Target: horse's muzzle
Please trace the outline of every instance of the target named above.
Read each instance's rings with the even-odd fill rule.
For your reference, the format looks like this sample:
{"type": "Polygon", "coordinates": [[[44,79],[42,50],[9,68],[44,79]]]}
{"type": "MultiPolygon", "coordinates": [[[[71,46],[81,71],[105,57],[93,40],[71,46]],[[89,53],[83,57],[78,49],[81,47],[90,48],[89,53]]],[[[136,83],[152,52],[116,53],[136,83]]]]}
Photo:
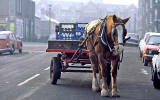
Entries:
{"type": "Polygon", "coordinates": [[[113,55],[116,56],[121,55],[122,51],[123,53],[124,47],[124,46],[119,44],[119,46],[117,50],[113,50],[113,55]]]}
{"type": "Polygon", "coordinates": [[[118,53],[121,54],[122,53],[124,49],[124,45],[119,45],[118,53]]]}

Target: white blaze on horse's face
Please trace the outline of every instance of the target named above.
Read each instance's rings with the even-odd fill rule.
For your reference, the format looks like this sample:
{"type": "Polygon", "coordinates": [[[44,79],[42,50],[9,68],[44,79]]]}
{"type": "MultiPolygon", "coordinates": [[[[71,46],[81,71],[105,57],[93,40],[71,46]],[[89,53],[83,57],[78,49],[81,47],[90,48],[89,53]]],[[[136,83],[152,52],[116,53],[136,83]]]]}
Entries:
{"type": "Polygon", "coordinates": [[[118,33],[118,38],[119,50],[118,48],[119,53],[123,53],[122,52],[124,48],[123,43],[123,29],[122,25],[118,25],[116,28],[118,33]]]}
{"type": "Polygon", "coordinates": [[[123,44],[123,27],[120,25],[119,24],[116,28],[118,33],[118,42],[119,44],[123,44]]]}

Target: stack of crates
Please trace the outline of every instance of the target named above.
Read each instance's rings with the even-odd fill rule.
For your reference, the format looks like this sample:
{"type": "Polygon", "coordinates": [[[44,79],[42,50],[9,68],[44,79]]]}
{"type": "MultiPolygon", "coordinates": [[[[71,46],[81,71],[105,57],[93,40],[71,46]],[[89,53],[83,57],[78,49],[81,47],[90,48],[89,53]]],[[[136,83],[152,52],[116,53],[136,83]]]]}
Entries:
{"type": "Polygon", "coordinates": [[[79,40],[80,38],[85,36],[84,31],[85,33],[85,27],[87,23],[61,23],[55,28],[59,28],[56,30],[58,30],[56,34],[56,39],[59,40],[79,40]]]}

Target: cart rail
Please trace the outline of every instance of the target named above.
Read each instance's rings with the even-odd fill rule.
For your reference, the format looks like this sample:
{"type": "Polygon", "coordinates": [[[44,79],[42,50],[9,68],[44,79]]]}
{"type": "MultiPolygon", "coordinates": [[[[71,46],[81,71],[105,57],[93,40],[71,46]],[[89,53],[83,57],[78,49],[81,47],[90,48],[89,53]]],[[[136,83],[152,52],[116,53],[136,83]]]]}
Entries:
{"type": "MultiPolygon", "coordinates": [[[[46,52],[55,52],[68,53],[74,53],[78,50],[70,50],[58,49],[46,49],[46,52]]],[[[88,53],[88,50],[83,50],[82,53],[88,53]]]]}

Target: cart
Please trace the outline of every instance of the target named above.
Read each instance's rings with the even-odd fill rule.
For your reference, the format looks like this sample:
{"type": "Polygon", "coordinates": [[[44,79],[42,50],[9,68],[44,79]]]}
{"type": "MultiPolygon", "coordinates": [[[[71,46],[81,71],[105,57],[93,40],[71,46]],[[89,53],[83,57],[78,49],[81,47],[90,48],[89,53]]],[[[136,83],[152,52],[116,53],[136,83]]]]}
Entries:
{"type": "Polygon", "coordinates": [[[52,58],[51,60],[50,69],[50,76],[51,82],[52,84],[56,84],[58,79],[62,78],[61,77],[61,72],[92,72],[90,64],[89,56],[88,52],[84,46],[85,42],[87,39],[86,39],[82,42],[79,40],[69,40],[63,41],[65,40],[60,40],[48,41],[48,47],[46,51],[47,52],[58,52],[57,56],[52,58]]]}

